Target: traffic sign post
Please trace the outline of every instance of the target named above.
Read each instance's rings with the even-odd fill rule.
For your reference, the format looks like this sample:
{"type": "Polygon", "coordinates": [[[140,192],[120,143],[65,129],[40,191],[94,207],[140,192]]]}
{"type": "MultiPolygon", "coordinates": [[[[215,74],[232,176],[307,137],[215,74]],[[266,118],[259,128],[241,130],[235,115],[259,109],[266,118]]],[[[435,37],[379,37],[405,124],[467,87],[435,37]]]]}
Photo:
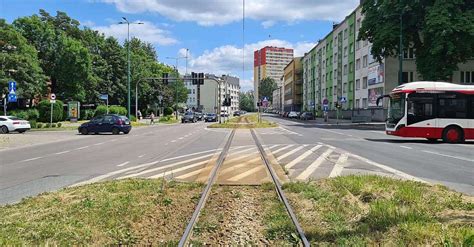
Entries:
{"type": "Polygon", "coordinates": [[[51,111],[50,118],[50,127],[51,127],[53,120],[53,104],[57,103],[56,102],[56,98],[55,94],[52,93],[50,96],[51,111]]]}
{"type": "Polygon", "coordinates": [[[106,100],[106,111],[107,115],[109,113],[108,108],[108,94],[101,94],[100,97],[101,100],[106,100]]]}
{"type": "Polygon", "coordinates": [[[328,115],[329,107],[328,103],[329,105],[329,100],[325,98],[323,101],[323,105],[324,121],[327,122],[328,122],[328,115]]]}

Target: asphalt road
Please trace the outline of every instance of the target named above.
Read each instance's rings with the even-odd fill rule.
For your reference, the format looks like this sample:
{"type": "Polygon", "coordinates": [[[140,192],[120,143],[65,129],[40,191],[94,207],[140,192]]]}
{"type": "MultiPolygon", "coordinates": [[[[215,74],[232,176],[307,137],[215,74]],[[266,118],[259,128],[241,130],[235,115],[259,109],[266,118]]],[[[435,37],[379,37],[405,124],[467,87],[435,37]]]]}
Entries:
{"type": "Polygon", "coordinates": [[[118,170],[125,170],[130,167],[139,166],[143,168],[158,165],[157,162],[172,156],[178,156],[218,148],[225,138],[227,131],[211,131],[206,129],[207,124],[201,122],[193,124],[181,124],[166,126],[156,126],[133,129],[127,136],[122,134],[117,136],[108,134],[81,136],[74,132],[68,133],[77,137],[63,141],[20,148],[9,149],[0,151],[0,204],[12,203],[17,202],[25,197],[35,195],[47,191],[52,191],[100,176],[112,173],[118,170]]]}
{"type": "Polygon", "coordinates": [[[442,184],[452,189],[469,194],[474,196],[474,141],[469,141],[463,144],[430,143],[424,139],[395,137],[386,135],[384,131],[374,130],[349,129],[345,127],[317,125],[311,123],[280,118],[275,116],[268,115],[264,117],[279,124],[284,130],[281,135],[262,135],[266,145],[285,143],[308,144],[321,143],[329,145],[345,151],[350,154],[355,154],[371,161],[376,162],[431,183],[442,184]]]}

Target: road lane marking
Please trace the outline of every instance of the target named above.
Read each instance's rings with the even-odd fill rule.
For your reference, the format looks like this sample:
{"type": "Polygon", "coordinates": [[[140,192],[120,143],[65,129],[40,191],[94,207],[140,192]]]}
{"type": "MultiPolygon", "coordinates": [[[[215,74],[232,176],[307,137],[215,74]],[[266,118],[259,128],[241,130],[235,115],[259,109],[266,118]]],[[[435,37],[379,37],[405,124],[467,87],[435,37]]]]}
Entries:
{"type": "Polygon", "coordinates": [[[255,173],[261,170],[265,169],[265,167],[263,166],[258,166],[256,167],[251,169],[247,171],[237,175],[228,179],[227,180],[235,182],[240,180],[241,179],[254,174],[255,173]]]}
{"type": "Polygon", "coordinates": [[[457,159],[470,162],[474,162],[474,159],[470,159],[462,157],[454,156],[440,153],[426,150],[422,150],[422,152],[433,154],[446,157],[457,159]]]}
{"type": "Polygon", "coordinates": [[[130,163],[130,161],[128,161],[123,163],[122,163],[118,165],[117,166],[117,167],[121,167],[126,165],[130,163]]]}
{"type": "Polygon", "coordinates": [[[84,146],[82,147],[77,148],[74,150],[80,150],[85,149],[91,147],[89,146],[84,146]]]}
{"type": "Polygon", "coordinates": [[[308,179],[311,174],[321,165],[334,150],[335,149],[330,148],[327,150],[311,164],[301,173],[295,178],[299,180],[304,180],[308,179]]]}
{"type": "Polygon", "coordinates": [[[343,164],[348,160],[348,154],[346,153],[342,153],[336,162],[336,163],[331,172],[329,176],[331,179],[331,177],[335,177],[340,176],[344,167],[343,168],[343,164]]]}
{"type": "Polygon", "coordinates": [[[106,142],[100,142],[102,143],[97,143],[93,145],[96,146],[102,145],[106,142]]]}
{"type": "Polygon", "coordinates": [[[221,149],[214,149],[210,150],[199,152],[194,153],[190,154],[183,155],[170,158],[161,160],[160,162],[164,162],[173,160],[187,157],[192,156],[193,156],[206,153],[213,152],[220,150],[221,149]]]}
{"type": "Polygon", "coordinates": [[[141,154],[143,155],[139,155],[138,158],[141,158],[145,156],[147,154],[141,154]]]}
{"type": "Polygon", "coordinates": [[[307,146],[308,145],[303,145],[297,148],[292,150],[293,151],[288,152],[277,158],[277,161],[279,161],[297,152],[307,146]]]}
{"type": "Polygon", "coordinates": [[[64,151],[55,153],[55,155],[58,155],[68,153],[72,151],[69,150],[64,151]]]}
{"type": "Polygon", "coordinates": [[[200,166],[207,163],[208,162],[207,160],[205,161],[200,162],[190,165],[175,169],[167,171],[166,171],[163,173],[162,173],[148,177],[152,179],[159,178],[166,176],[166,174],[171,174],[176,173],[190,169],[195,167],[200,166]]]}
{"type": "Polygon", "coordinates": [[[200,169],[199,169],[189,173],[187,173],[183,175],[176,177],[176,179],[186,179],[193,176],[200,174],[204,169],[204,168],[200,169]]]}
{"type": "Polygon", "coordinates": [[[401,148],[409,149],[413,149],[413,148],[406,146],[400,145],[401,148]]]}
{"type": "Polygon", "coordinates": [[[271,152],[274,154],[275,154],[287,149],[295,145],[291,144],[289,145],[288,145],[279,149],[278,149],[274,151],[271,152]]]}
{"type": "Polygon", "coordinates": [[[181,138],[177,138],[180,140],[184,139],[184,137],[179,137],[181,138]]]}
{"type": "Polygon", "coordinates": [[[299,156],[295,159],[286,165],[285,164],[285,168],[289,169],[291,168],[298,163],[304,159],[308,156],[312,154],[315,151],[322,147],[322,145],[318,145],[316,146],[315,146],[301,155],[299,156]]]}
{"type": "Polygon", "coordinates": [[[398,170],[390,167],[373,161],[358,155],[350,153],[349,155],[362,161],[369,164],[383,169],[408,180],[412,180],[428,184],[430,184],[430,183],[424,180],[414,176],[408,174],[398,170]]]}
{"type": "Polygon", "coordinates": [[[40,156],[41,157],[36,157],[24,160],[20,161],[21,162],[27,162],[39,159],[44,158],[40,156]]]}
{"type": "MultiPolygon", "coordinates": [[[[205,158],[213,156],[215,154],[207,154],[209,155],[204,155],[199,157],[186,160],[175,163],[174,163],[160,167],[155,168],[146,170],[140,172],[127,175],[117,178],[119,179],[127,178],[131,177],[134,177],[149,173],[172,167],[174,167],[183,164],[189,163],[194,161],[201,160],[205,158]]],[[[207,162],[208,162],[208,160],[204,161],[207,162]]]]}
{"type": "Polygon", "coordinates": [[[171,142],[173,143],[177,141],[178,140],[172,140],[171,142]]]}

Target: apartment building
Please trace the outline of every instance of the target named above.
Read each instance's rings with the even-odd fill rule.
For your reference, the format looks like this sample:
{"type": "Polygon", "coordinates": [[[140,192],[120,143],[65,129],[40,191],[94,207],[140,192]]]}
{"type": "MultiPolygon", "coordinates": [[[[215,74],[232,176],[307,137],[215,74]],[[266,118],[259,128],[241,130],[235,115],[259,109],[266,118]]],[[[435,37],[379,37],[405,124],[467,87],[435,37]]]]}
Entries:
{"type": "Polygon", "coordinates": [[[255,106],[258,99],[258,90],[259,84],[261,80],[267,77],[274,79],[278,83],[283,74],[283,70],[288,63],[293,59],[294,50],[282,47],[277,47],[267,46],[259,50],[254,51],[254,84],[255,102],[255,106]]]}
{"type": "Polygon", "coordinates": [[[302,110],[303,92],[303,57],[297,57],[292,60],[284,69],[284,78],[283,93],[284,111],[298,111],[298,112],[302,110]]]}

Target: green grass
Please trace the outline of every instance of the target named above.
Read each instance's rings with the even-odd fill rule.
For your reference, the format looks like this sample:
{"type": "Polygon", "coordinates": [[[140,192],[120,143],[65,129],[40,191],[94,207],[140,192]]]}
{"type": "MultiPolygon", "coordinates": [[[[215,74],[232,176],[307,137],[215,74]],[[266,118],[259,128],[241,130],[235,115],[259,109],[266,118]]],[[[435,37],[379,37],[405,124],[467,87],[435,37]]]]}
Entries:
{"type": "Polygon", "coordinates": [[[146,240],[152,243],[171,243],[178,240],[193,209],[196,201],[192,196],[199,195],[202,184],[167,182],[160,180],[121,180],[64,189],[58,192],[44,194],[37,197],[26,199],[17,204],[0,207],[0,246],[13,245],[105,245],[138,244],[146,240]]]}
{"type": "Polygon", "coordinates": [[[175,117],[171,116],[169,117],[161,117],[158,122],[161,123],[166,124],[170,124],[179,123],[180,120],[178,118],[178,121],[175,117]]]}
{"type": "Polygon", "coordinates": [[[262,128],[271,128],[279,126],[276,123],[268,121],[264,119],[263,118],[261,122],[258,122],[257,115],[258,114],[248,114],[241,116],[232,118],[227,121],[228,122],[222,123],[216,123],[208,126],[208,128],[236,128],[241,129],[262,128]]]}
{"type": "Polygon", "coordinates": [[[397,180],[383,177],[371,176],[348,176],[307,183],[289,183],[284,185],[284,189],[289,197],[309,240],[315,245],[335,244],[340,245],[400,245],[404,246],[431,245],[437,245],[474,246],[474,198],[450,191],[443,186],[431,186],[417,182],[397,180]]]}

